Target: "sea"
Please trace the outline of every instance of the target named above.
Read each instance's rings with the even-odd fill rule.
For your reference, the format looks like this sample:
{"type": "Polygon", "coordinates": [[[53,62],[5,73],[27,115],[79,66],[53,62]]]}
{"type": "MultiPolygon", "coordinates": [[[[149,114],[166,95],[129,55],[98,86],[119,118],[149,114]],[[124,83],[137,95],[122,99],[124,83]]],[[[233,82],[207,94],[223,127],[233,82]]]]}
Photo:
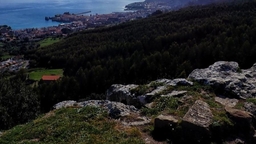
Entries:
{"type": "Polygon", "coordinates": [[[105,14],[115,12],[123,12],[126,5],[135,2],[145,1],[143,0],[0,0],[0,25],[8,25],[14,30],[30,28],[39,28],[51,26],[55,26],[59,24],[58,22],[45,21],[45,17],[51,17],[57,14],[62,14],[65,12],[75,13],[79,13],[87,11],[91,11],[92,12],[87,14],[105,14]]]}

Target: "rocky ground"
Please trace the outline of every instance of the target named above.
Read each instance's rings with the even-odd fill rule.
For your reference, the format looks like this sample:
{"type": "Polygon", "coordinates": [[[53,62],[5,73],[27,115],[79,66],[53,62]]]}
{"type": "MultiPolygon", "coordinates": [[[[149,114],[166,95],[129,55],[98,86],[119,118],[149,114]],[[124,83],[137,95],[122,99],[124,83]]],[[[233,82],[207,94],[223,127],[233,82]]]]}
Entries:
{"type": "MultiPolygon", "coordinates": [[[[113,84],[106,92],[106,100],[92,100],[79,102],[73,101],[64,101],[54,105],[54,109],[60,109],[69,107],[78,109],[89,106],[101,108],[106,111],[110,119],[120,124],[120,129],[135,128],[140,130],[139,135],[144,142],[153,144],[162,143],[226,143],[230,144],[241,143],[256,143],[256,133],[255,135],[256,121],[255,117],[256,111],[256,76],[256,64],[247,70],[240,69],[236,62],[229,62],[221,61],[215,63],[207,68],[203,69],[196,69],[186,78],[172,79],[161,79],[142,85],[128,84],[130,85],[113,84]]],[[[4,136],[5,132],[0,134],[4,136]]]]}
{"type": "Polygon", "coordinates": [[[256,86],[256,63],[251,68],[243,70],[239,67],[238,63],[234,62],[219,61],[204,69],[196,69],[189,75],[187,79],[176,79],[172,80],[166,79],[160,79],[145,85],[125,85],[115,84],[110,87],[106,94],[107,100],[122,102],[129,105],[133,105],[140,109],[140,114],[148,116],[148,119],[153,119],[154,123],[154,129],[151,135],[158,140],[168,140],[177,143],[184,142],[207,143],[213,142],[220,143],[254,143],[256,138],[255,131],[256,86]]]}

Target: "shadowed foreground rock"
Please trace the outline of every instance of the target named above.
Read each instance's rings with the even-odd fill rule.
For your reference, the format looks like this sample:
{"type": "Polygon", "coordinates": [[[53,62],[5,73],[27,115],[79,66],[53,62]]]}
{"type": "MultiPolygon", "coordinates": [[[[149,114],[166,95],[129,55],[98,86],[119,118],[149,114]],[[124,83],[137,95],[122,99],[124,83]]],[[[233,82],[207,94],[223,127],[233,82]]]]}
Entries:
{"type": "Polygon", "coordinates": [[[235,123],[236,132],[237,131],[238,131],[246,136],[252,136],[256,133],[255,132],[253,125],[253,115],[251,113],[244,111],[228,107],[225,107],[225,109],[228,115],[235,123]]]}
{"type": "Polygon", "coordinates": [[[178,122],[178,120],[172,116],[170,115],[164,116],[166,115],[160,115],[156,118],[155,119],[154,126],[156,130],[171,129],[175,128],[177,126],[178,122]]]}

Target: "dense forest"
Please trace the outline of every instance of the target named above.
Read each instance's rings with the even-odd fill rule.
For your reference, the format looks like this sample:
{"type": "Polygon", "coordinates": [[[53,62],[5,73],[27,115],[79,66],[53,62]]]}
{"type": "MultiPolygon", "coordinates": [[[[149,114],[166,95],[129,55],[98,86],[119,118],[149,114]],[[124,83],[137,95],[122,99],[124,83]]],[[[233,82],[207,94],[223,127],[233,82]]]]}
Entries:
{"type": "Polygon", "coordinates": [[[27,122],[28,121],[33,119],[40,114],[40,100],[39,96],[31,87],[26,85],[25,80],[24,74],[22,71],[18,73],[13,77],[5,78],[0,75],[0,130],[4,129],[8,129],[18,124],[27,122]]]}
{"type": "Polygon", "coordinates": [[[33,61],[33,67],[60,68],[64,68],[64,77],[58,81],[47,84],[41,84],[31,92],[29,87],[28,94],[34,92],[42,112],[46,112],[56,103],[63,100],[71,99],[75,100],[84,99],[98,99],[103,98],[103,94],[110,85],[114,83],[135,83],[139,84],[160,78],[167,78],[186,77],[193,69],[206,67],[216,61],[222,60],[231,61],[237,61],[242,68],[249,68],[256,60],[256,1],[248,1],[246,2],[238,2],[189,7],[163,14],[151,16],[145,19],[133,21],[115,26],[94,29],[72,34],[60,42],[54,44],[49,46],[24,52],[25,57],[33,61]]]}

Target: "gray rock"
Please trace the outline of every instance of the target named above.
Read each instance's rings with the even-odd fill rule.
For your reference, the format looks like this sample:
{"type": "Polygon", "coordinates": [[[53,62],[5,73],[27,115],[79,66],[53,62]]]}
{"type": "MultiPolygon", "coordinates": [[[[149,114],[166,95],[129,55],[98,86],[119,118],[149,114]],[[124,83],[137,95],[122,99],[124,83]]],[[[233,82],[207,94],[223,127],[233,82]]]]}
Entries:
{"type": "Polygon", "coordinates": [[[58,103],[53,106],[54,109],[58,109],[62,108],[71,107],[75,105],[76,103],[76,101],[70,100],[68,101],[63,101],[58,103]]]}
{"type": "Polygon", "coordinates": [[[118,102],[113,102],[106,100],[88,100],[90,101],[86,101],[77,103],[77,105],[83,107],[87,106],[91,106],[100,107],[106,110],[107,110],[108,114],[113,118],[116,118],[129,115],[132,113],[138,113],[138,109],[131,105],[126,105],[122,103],[118,102]]]}
{"type": "Polygon", "coordinates": [[[207,103],[201,100],[197,100],[191,108],[190,106],[190,108],[183,118],[182,122],[181,122],[183,134],[184,134],[184,138],[188,140],[186,141],[191,141],[191,143],[201,142],[204,143],[208,141],[211,136],[210,128],[209,128],[213,121],[213,115],[209,106],[207,103]]]}
{"type": "Polygon", "coordinates": [[[190,108],[183,118],[183,122],[186,122],[199,127],[208,128],[212,122],[213,116],[213,115],[208,104],[206,102],[199,100],[197,100],[194,105],[190,108]]]}
{"type": "Polygon", "coordinates": [[[207,68],[203,69],[196,69],[189,74],[188,79],[202,83],[206,85],[210,85],[214,87],[229,93],[231,95],[242,98],[256,97],[256,64],[255,64],[249,69],[245,70],[241,70],[238,65],[238,63],[234,62],[219,61],[211,65],[207,68]]]}
{"type": "Polygon", "coordinates": [[[217,96],[216,98],[215,96],[215,101],[223,105],[224,106],[232,107],[236,106],[237,102],[238,104],[238,99],[233,99],[235,98],[231,99],[226,97],[221,96],[217,96]]]}
{"type": "Polygon", "coordinates": [[[178,120],[172,116],[170,115],[165,116],[163,115],[159,115],[156,119],[155,117],[154,124],[154,129],[157,130],[166,129],[170,129],[170,130],[175,128],[177,126],[178,122],[178,120]]]}
{"type": "Polygon", "coordinates": [[[186,91],[174,91],[176,90],[172,91],[171,93],[165,95],[161,95],[161,97],[179,97],[183,96],[188,92],[186,91]]]}
{"type": "Polygon", "coordinates": [[[178,79],[174,79],[170,82],[173,84],[175,85],[173,86],[192,86],[193,84],[193,82],[186,80],[188,79],[180,78],[176,78],[178,79]]]}
{"type": "Polygon", "coordinates": [[[139,85],[130,84],[132,85],[124,85],[118,84],[114,84],[107,90],[106,94],[106,98],[107,100],[121,102],[125,104],[132,105],[137,105],[138,100],[137,99],[134,95],[132,95],[130,91],[138,86],[139,85]]]}
{"type": "Polygon", "coordinates": [[[146,96],[154,96],[160,93],[167,88],[165,87],[167,86],[160,86],[158,87],[149,93],[146,94],[146,96]]]}
{"type": "Polygon", "coordinates": [[[2,131],[1,133],[0,131],[0,138],[3,134],[2,131]]]}
{"type": "Polygon", "coordinates": [[[139,107],[148,103],[152,102],[152,100],[162,92],[167,89],[167,86],[179,86],[177,85],[189,86],[193,85],[193,82],[191,82],[183,78],[180,78],[171,80],[167,79],[159,79],[148,84],[146,85],[150,87],[152,83],[160,83],[160,85],[155,87],[149,92],[143,95],[137,96],[131,93],[131,90],[136,88],[139,86],[132,84],[128,85],[114,84],[107,90],[106,94],[106,98],[107,100],[121,102],[125,104],[133,105],[137,107],[139,107]]]}
{"type": "Polygon", "coordinates": [[[122,103],[118,102],[113,102],[106,100],[91,100],[87,101],[80,102],[70,101],[65,101],[58,103],[53,107],[56,109],[58,109],[73,106],[80,107],[91,106],[98,107],[102,108],[108,112],[109,116],[110,116],[113,118],[118,118],[124,116],[130,115],[132,113],[137,113],[139,112],[138,109],[131,105],[126,105],[122,103]]]}
{"type": "Polygon", "coordinates": [[[251,102],[245,102],[244,105],[244,107],[246,111],[251,113],[256,116],[256,105],[251,102]]]}

